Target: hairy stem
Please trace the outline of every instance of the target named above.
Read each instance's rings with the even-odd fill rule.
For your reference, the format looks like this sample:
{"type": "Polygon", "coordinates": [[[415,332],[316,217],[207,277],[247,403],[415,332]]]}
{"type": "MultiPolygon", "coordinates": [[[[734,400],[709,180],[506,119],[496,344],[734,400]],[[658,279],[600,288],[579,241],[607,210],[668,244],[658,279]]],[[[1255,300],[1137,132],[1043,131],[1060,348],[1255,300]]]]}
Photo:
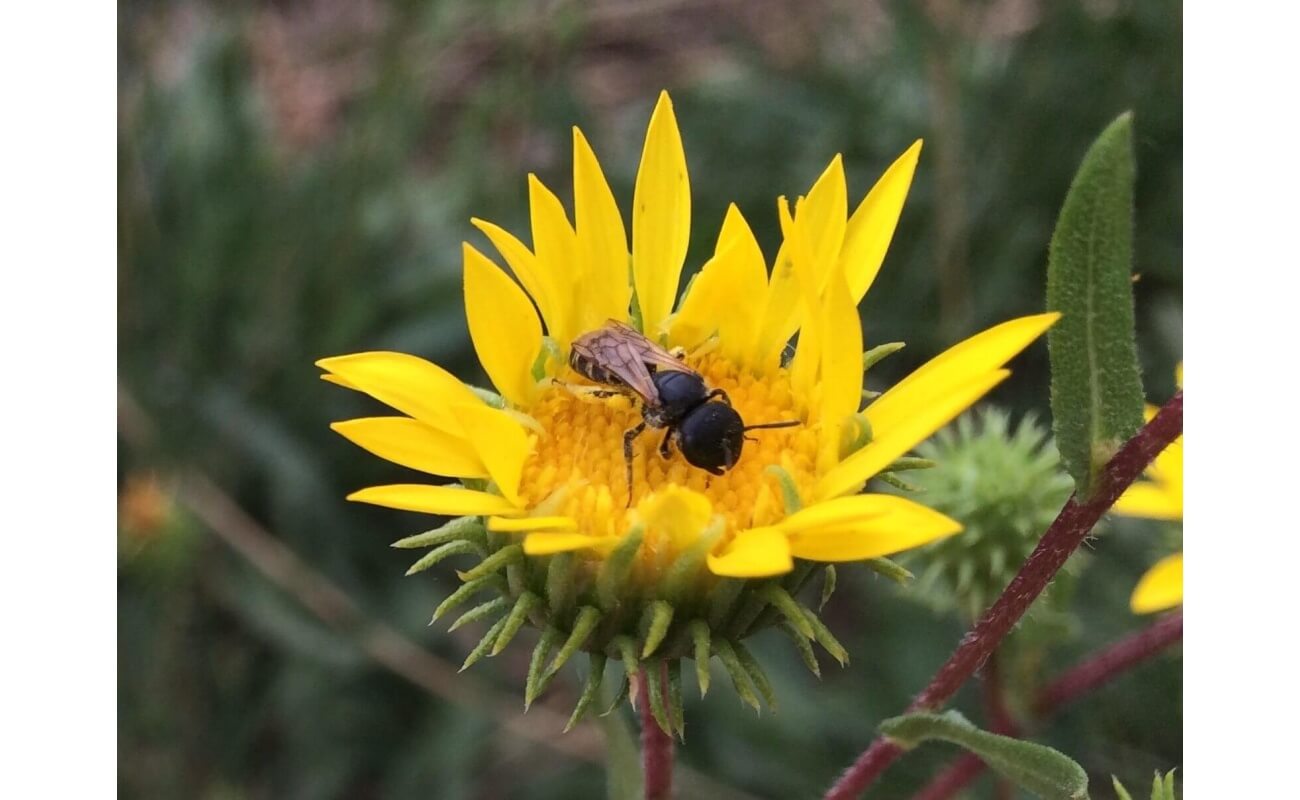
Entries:
{"type": "Polygon", "coordinates": [[[641,721],[642,758],[644,778],[645,800],[667,800],[672,796],[673,742],[670,734],[662,730],[651,712],[648,684],[648,680],[666,681],[665,664],[658,664],[654,676],[644,668],[640,671],[637,690],[637,700],[641,721]]]}
{"type": "MultiPolygon", "coordinates": [[[[1180,610],[1158,620],[1146,628],[1109,645],[1088,656],[1062,674],[1040,692],[1034,706],[1035,721],[1047,720],[1060,708],[1180,642],[1182,637],[1183,616],[1180,610]]],[[[973,754],[963,754],[913,796],[913,800],[945,800],[973,782],[985,769],[984,763],[973,754]]],[[[1001,734],[1019,736],[1018,729],[1014,725],[1001,734]]]]}
{"type": "MultiPolygon", "coordinates": [[[[1094,495],[1085,499],[1072,496],[1006,589],[964,637],[952,655],[908,707],[908,711],[936,710],[945,704],[993,652],[1120,495],[1140,475],[1150,462],[1182,433],[1183,396],[1180,390],[1166,403],[1159,413],[1119,450],[1099,474],[1094,495]]],[[[847,800],[859,796],[904,750],[883,737],[876,738],[825,795],[825,800],[847,800]]]]}

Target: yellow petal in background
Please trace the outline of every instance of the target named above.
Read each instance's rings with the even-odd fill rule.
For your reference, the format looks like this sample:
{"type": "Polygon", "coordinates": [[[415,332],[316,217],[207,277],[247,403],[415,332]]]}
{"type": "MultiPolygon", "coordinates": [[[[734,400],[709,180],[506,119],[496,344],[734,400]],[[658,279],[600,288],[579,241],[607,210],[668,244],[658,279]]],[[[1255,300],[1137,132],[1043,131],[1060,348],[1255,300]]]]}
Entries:
{"type": "Polygon", "coordinates": [[[680,135],[669,95],[665,91],[660,96],[650,121],[634,191],[632,247],[634,280],[645,333],[654,338],[673,308],[689,238],[691,200],[686,161],[680,135]]]}
{"type": "Polygon", "coordinates": [[[825,528],[817,528],[790,535],[791,551],[795,557],[828,562],[854,561],[887,556],[917,547],[959,533],[962,525],[947,516],[905,498],[879,495],[860,495],[864,498],[882,498],[874,506],[877,513],[864,516],[856,521],[825,528]]]}
{"type": "Polygon", "coordinates": [[[1142,481],[1130,485],[1116,502],[1112,509],[1115,513],[1126,516],[1160,520],[1175,521],[1182,519],[1183,508],[1181,495],[1174,495],[1158,484],[1142,481]]]}
{"type": "Polygon", "coordinates": [[[1165,610],[1183,604],[1183,555],[1179,553],[1160,560],[1141,577],[1131,597],[1130,603],[1132,611],[1139,614],[1152,613],[1165,610]]]}
{"type": "Polygon", "coordinates": [[[403,510],[450,516],[477,515],[495,515],[508,516],[525,514],[524,509],[517,508],[504,498],[498,495],[451,486],[438,486],[418,484],[399,484],[366,488],[348,495],[347,500],[403,510]]]}
{"type": "Polygon", "coordinates": [[[898,419],[892,427],[878,426],[870,413],[875,404],[867,408],[866,414],[872,425],[875,438],[867,445],[853,454],[821,477],[814,492],[818,498],[828,498],[854,491],[866,481],[973,404],[1010,374],[1008,370],[997,370],[916,408],[911,416],[898,419]]]}
{"type": "Polygon", "coordinates": [[[785,534],[777,528],[767,527],[740,531],[720,555],[708,555],[708,567],[714,575],[742,578],[754,578],[780,575],[790,572],[793,568],[789,542],[785,534]]]}
{"type": "Polygon", "coordinates": [[[473,443],[491,478],[503,495],[514,505],[522,505],[518,490],[524,463],[531,450],[531,442],[524,428],[513,417],[501,410],[492,408],[481,403],[474,406],[458,406],[452,410],[461,419],[466,439],[473,443]]]}
{"type": "Polygon", "coordinates": [[[617,204],[594,153],[580,130],[575,127],[573,131],[574,166],[574,203],[578,253],[585,279],[580,288],[582,297],[578,305],[580,333],[594,329],[610,318],[620,321],[627,321],[631,287],[630,264],[625,228],[617,204]]]}
{"type": "Polygon", "coordinates": [[[517,406],[526,405],[534,392],[535,382],[530,371],[542,344],[541,326],[531,303],[522,289],[494,264],[466,242],[463,246],[465,308],[470,335],[481,364],[496,388],[508,401],[517,406]]]}
{"type": "Polygon", "coordinates": [[[1045,332],[1061,315],[1053,312],[1010,320],[973,336],[943,352],[906,377],[868,407],[867,414],[873,426],[880,425],[882,429],[903,424],[919,409],[941,399],[956,389],[999,368],[1045,332]]]}
{"type": "Polygon", "coordinates": [[[451,433],[460,433],[460,421],[449,411],[452,404],[481,405],[482,401],[467,387],[447,371],[423,359],[403,353],[375,351],[322,359],[316,362],[317,366],[335,375],[351,388],[355,388],[408,415],[451,433]]]}
{"type": "Polygon", "coordinates": [[[893,163],[870,191],[848,221],[840,254],[839,265],[848,282],[851,295],[856,302],[861,300],[877,275],[889,246],[910,187],[922,146],[922,140],[918,140],[893,163]]]}
{"type": "Polygon", "coordinates": [[[412,418],[402,417],[376,417],[349,420],[332,424],[331,428],[355,444],[379,457],[400,465],[436,475],[465,478],[484,478],[488,474],[473,445],[461,437],[450,434],[412,418]]]}
{"type": "Polygon", "coordinates": [[[566,350],[570,341],[583,331],[577,329],[579,287],[583,285],[586,276],[581,273],[582,265],[578,262],[576,235],[558,198],[531,173],[528,177],[530,215],[534,249],[538,270],[547,289],[552,319],[548,319],[551,334],[562,350],[566,350]]]}

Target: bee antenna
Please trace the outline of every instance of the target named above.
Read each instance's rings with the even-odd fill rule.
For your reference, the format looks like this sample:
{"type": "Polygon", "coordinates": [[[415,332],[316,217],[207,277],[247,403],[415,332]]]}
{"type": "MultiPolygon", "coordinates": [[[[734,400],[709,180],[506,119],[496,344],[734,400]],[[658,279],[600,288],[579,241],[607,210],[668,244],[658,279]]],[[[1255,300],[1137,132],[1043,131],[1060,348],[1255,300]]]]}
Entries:
{"type": "Polygon", "coordinates": [[[802,424],[800,420],[791,420],[785,421],[759,424],[744,426],[743,430],[748,431],[758,429],[768,429],[793,427],[802,424]]]}

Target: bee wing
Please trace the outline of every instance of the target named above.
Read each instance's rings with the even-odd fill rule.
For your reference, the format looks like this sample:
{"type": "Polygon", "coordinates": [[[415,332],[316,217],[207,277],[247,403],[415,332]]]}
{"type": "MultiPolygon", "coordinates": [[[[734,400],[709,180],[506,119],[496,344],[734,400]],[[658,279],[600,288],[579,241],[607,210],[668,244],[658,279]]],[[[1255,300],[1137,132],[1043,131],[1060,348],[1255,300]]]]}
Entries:
{"type": "Polygon", "coordinates": [[[649,343],[638,332],[620,325],[608,325],[574,340],[571,347],[583,357],[617,377],[646,402],[653,405],[659,403],[659,395],[643,356],[641,342],[649,343]]]}
{"type": "Polygon", "coordinates": [[[652,365],[660,370],[669,370],[698,375],[696,371],[687,366],[684,362],[650,340],[630,326],[610,319],[606,324],[606,329],[616,329],[622,336],[635,341],[637,350],[643,363],[647,365],[652,365]]]}

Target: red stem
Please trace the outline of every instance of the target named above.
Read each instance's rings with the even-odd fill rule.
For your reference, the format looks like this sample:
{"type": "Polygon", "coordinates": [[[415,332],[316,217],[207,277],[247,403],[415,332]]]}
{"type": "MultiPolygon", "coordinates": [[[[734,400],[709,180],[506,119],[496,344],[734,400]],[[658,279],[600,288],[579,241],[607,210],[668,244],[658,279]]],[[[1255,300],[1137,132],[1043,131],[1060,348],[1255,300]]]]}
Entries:
{"type": "Polygon", "coordinates": [[[983,761],[971,753],[965,753],[956,759],[944,770],[914,795],[911,800],[946,800],[971,784],[983,773],[985,766],[983,761]]]}
{"type": "Polygon", "coordinates": [[[1035,716],[1040,719],[1049,716],[1063,706],[1182,640],[1183,616],[1181,609],[1159,619],[1144,629],[1128,636],[1088,657],[1062,674],[1040,692],[1034,706],[1035,716]]]}
{"type": "MultiPolygon", "coordinates": [[[[981,683],[986,723],[992,732],[1004,735],[1014,736],[1017,725],[1006,705],[998,655],[996,651],[989,656],[981,672],[981,683]]],[[[997,781],[995,792],[996,800],[1012,800],[1014,791],[1010,782],[1004,779],[997,781]]]]}
{"type": "MultiPolygon", "coordinates": [[[[1180,610],[1161,618],[1149,626],[1101,649],[1069,669],[1041,691],[1034,705],[1034,718],[1040,721],[1048,718],[1065,705],[1181,641],[1184,617],[1180,610]]],[[[974,781],[985,770],[985,764],[972,754],[965,754],[957,759],[914,796],[912,800],[945,800],[974,781]]],[[[1013,736],[1020,735],[1014,723],[1004,734],[1013,736]]]]}
{"type": "MultiPolygon", "coordinates": [[[[669,800],[672,791],[673,741],[670,735],[662,730],[651,711],[648,689],[649,673],[643,668],[639,675],[637,690],[637,703],[639,707],[641,722],[642,759],[644,776],[645,800],[669,800]]],[[[662,669],[653,679],[664,681],[662,669]]]]}
{"type": "MultiPolygon", "coordinates": [[[[1180,390],[1167,402],[1157,415],[1121,448],[1098,474],[1094,495],[1082,503],[1075,495],[1071,497],[1012,581],[971,630],[921,693],[914,698],[907,711],[935,710],[943,706],[994,651],[1108,509],[1160,452],[1182,433],[1183,396],[1180,390]]],[[[857,759],[826,794],[824,800],[849,800],[858,796],[904,751],[880,736],[857,759]]]]}

